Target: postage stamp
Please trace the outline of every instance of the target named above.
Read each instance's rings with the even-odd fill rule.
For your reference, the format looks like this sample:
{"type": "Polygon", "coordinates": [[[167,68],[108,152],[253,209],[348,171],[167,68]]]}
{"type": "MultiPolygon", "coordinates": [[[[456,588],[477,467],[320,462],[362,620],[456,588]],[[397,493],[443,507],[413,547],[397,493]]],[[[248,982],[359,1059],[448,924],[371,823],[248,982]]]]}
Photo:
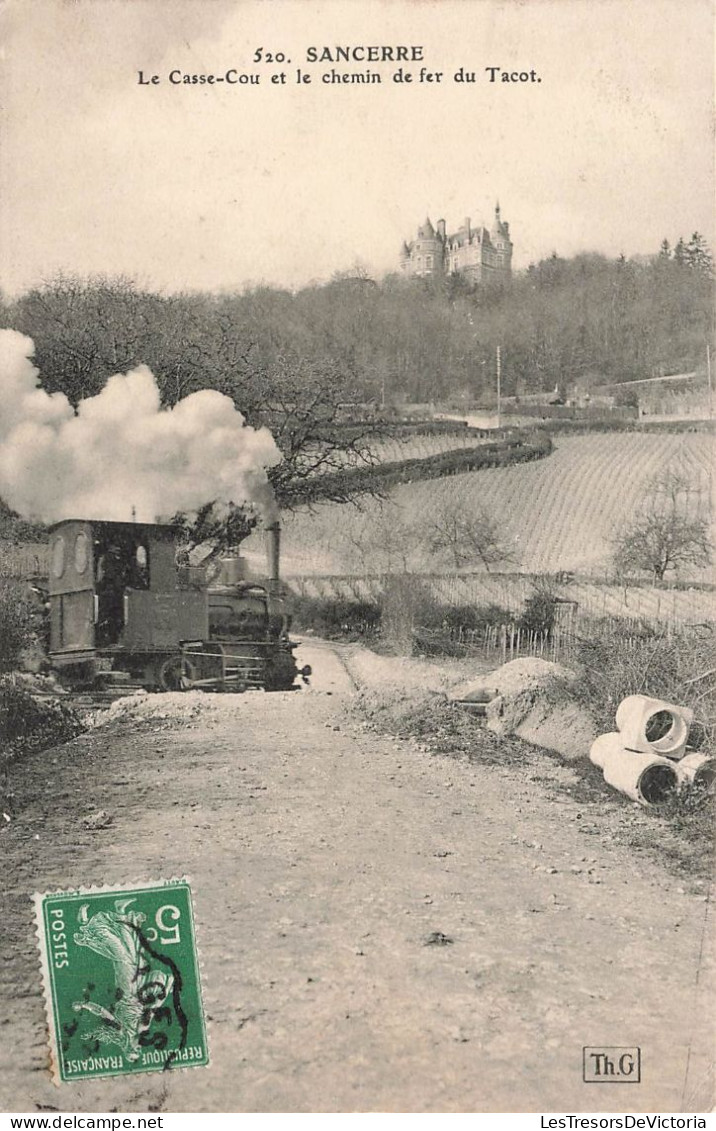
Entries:
{"type": "Polygon", "coordinates": [[[208,1052],[189,882],[182,879],[124,887],[92,888],[34,895],[50,1040],[51,1068],[56,1082],[165,1070],[208,1064],[208,1052]]]}

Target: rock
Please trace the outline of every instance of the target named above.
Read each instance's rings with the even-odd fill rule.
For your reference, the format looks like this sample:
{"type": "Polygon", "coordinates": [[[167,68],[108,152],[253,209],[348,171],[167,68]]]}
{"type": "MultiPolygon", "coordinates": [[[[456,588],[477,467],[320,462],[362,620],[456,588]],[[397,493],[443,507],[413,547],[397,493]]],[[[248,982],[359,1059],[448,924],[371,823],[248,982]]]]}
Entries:
{"type": "Polygon", "coordinates": [[[84,817],[81,822],[84,828],[90,830],[102,829],[107,827],[112,823],[113,818],[110,814],[103,810],[99,810],[84,817]]]}
{"type": "Polygon", "coordinates": [[[433,931],[425,939],[423,943],[424,946],[446,946],[454,944],[454,939],[440,931],[433,931]]]}

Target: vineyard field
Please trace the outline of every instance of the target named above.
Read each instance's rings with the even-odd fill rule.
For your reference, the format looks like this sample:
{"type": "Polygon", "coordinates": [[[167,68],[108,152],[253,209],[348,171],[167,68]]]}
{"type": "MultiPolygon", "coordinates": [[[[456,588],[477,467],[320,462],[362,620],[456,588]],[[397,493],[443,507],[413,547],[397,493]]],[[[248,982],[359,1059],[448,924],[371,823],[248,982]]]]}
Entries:
{"type": "MultiPolygon", "coordinates": [[[[429,433],[415,433],[387,435],[371,440],[370,444],[372,455],[377,463],[389,463],[417,459],[424,459],[447,452],[474,448],[482,444],[494,443],[496,437],[475,428],[466,428],[464,430],[429,433]]],[[[352,453],[345,453],[341,459],[340,453],[335,453],[331,466],[319,469],[318,474],[328,474],[335,470],[336,464],[349,468],[364,466],[364,461],[352,453]]]]}
{"type": "MultiPolygon", "coordinates": [[[[712,512],[712,484],[713,438],[707,433],[658,434],[605,432],[557,437],[553,454],[534,462],[472,471],[447,478],[399,485],[382,501],[364,496],[358,505],[319,504],[312,509],[283,515],[283,568],[285,575],[367,574],[395,568],[395,562],[386,562],[386,548],[396,527],[428,528],[431,518],[456,501],[467,516],[484,508],[500,521],[504,540],[514,549],[518,571],[527,574],[567,571],[600,577],[608,571],[613,530],[638,515],[649,479],[666,470],[681,472],[691,485],[686,502],[691,515],[709,519],[712,512]]],[[[418,536],[417,545],[404,553],[402,566],[421,572],[444,570],[418,536]]],[[[696,570],[681,579],[711,582],[711,571],[696,570]]]]}
{"type": "Polygon", "coordinates": [[[376,442],[375,453],[380,462],[392,462],[420,458],[426,458],[447,451],[474,447],[483,442],[490,442],[490,436],[481,436],[479,432],[466,428],[464,432],[455,432],[388,437],[376,442]]]}

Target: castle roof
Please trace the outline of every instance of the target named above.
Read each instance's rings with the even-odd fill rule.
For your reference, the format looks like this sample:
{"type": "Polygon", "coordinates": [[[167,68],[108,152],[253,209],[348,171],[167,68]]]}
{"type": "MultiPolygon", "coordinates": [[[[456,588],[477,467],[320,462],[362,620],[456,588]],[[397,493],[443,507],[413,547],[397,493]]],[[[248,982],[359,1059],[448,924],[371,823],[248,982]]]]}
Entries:
{"type": "Polygon", "coordinates": [[[462,247],[471,242],[482,242],[489,241],[489,232],[482,224],[477,227],[471,229],[469,234],[464,226],[460,228],[458,232],[448,236],[448,243],[451,248],[462,247]]]}
{"type": "Polygon", "coordinates": [[[423,225],[418,228],[418,238],[435,238],[435,231],[429,217],[427,217],[423,225]]]}
{"type": "Polygon", "coordinates": [[[496,203],[495,212],[495,216],[493,230],[496,234],[507,236],[509,231],[509,225],[502,221],[499,202],[499,199],[496,203]]]}

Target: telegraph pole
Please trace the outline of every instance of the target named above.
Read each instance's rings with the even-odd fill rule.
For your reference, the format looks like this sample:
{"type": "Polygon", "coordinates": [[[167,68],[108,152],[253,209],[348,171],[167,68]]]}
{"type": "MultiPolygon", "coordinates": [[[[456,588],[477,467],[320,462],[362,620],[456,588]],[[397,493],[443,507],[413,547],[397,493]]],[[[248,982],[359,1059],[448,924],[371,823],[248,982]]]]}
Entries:
{"type": "Polygon", "coordinates": [[[501,424],[501,348],[498,344],[496,348],[496,374],[497,396],[497,427],[500,428],[501,424]]]}

